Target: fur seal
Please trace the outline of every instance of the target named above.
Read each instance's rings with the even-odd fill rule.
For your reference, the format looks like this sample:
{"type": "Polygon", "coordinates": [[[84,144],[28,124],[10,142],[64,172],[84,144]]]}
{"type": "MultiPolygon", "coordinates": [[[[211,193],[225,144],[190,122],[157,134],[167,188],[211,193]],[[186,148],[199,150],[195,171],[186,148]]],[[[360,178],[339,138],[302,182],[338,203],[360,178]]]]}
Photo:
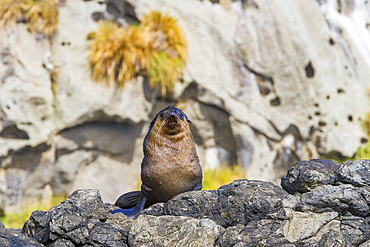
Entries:
{"type": "Polygon", "coordinates": [[[174,106],[170,105],[157,113],[151,123],[143,144],[144,157],[141,166],[141,181],[142,179],[141,191],[135,191],[124,194],[118,198],[115,204],[122,209],[112,211],[112,213],[120,212],[132,218],[145,208],[153,204],[160,202],[166,202],[178,194],[189,191],[202,190],[202,172],[195,146],[189,126],[190,121],[184,113],[174,106]]]}

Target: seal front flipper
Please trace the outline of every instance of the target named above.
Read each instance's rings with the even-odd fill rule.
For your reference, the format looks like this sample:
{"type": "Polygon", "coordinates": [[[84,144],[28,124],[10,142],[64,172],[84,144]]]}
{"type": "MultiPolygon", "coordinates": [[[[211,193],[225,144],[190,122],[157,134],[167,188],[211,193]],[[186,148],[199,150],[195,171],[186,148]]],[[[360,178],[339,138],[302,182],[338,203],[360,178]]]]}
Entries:
{"type": "Polygon", "coordinates": [[[124,194],[119,197],[115,203],[115,205],[121,208],[122,209],[129,209],[134,207],[137,205],[139,197],[140,197],[141,191],[132,191],[134,192],[129,192],[124,194]]]}
{"type": "Polygon", "coordinates": [[[130,218],[134,217],[136,215],[135,212],[134,207],[131,208],[122,209],[118,209],[114,210],[110,213],[114,214],[118,213],[122,213],[129,217],[130,218]]]}
{"type": "Polygon", "coordinates": [[[202,190],[203,187],[201,181],[200,184],[197,185],[193,190],[193,191],[202,190]]]}
{"type": "MultiPolygon", "coordinates": [[[[138,214],[140,212],[149,204],[150,204],[150,200],[145,194],[141,193],[139,199],[138,197],[137,204],[134,206],[136,207],[126,208],[114,210],[111,212],[112,214],[119,213],[119,212],[124,214],[130,218],[132,218],[138,214]]],[[[120,197],[127,195],[125,194],[120,197]]],[[[129,193],[133,193],[135,192],[131,192],[129,193]]],[[[127,194],[129,194],[128,192],[127,194]]]]}

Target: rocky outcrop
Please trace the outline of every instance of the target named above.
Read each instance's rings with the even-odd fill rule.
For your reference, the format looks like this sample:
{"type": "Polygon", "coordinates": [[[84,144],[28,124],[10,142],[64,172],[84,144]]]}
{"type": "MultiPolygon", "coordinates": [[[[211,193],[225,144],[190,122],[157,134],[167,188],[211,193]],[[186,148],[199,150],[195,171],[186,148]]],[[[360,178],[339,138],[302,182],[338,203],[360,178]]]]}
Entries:
{"type": "Polygon", "coordinates": [[[5,228],[3,224],[1,222],[0,229],[0,246],[15,247],[23,246],[28,247],[42,247],[43,245],[41,244],[36,240],[32,238],[25,235],[21,230],[22,229],[9,229],[5,228]]]}
{"type": "Polygon", "coordinates": [[[104,201],[113,202],[119,193],[133,189],[139,182],[140,163],[142,158],[142,141],[147,131],[149,122],[155,113],[169,103],[176,103],[189,116],[201,163],[204,167],[238,163],[247,169],[248,178],[277,182],[294,161],[316,158],[321,154],[336,154],[351,156],[367,138],[360,127],[369,103],[366,88],[370,80],[369,21],[369,2],[364,0],[354,1],[297,0],[279,1],[256,0],[252,1],[148,0],[124,0],[90,1],[77,0],[73,1],[60,1],[57,34],[52,40],[34,39],[23,22],[0,30],[0,209],[19,208],[28,197],[41,197],[45,200],[54,194],[65,193],[69,194],[78,188],[98,188],[104,201]],[[99,20],[115,20],[122,25],[141,20],[152,10],[167,13],[177,19],[187,38],[189,57],[181,82],[176,83],[174,94],[163,100],[156,90],[150,88],[146,79],[141,77],[126,83],[125,88],[108,87],[91,81],[88,66],[88,60],[91,34],[98,30],[99,20]]]}
{"type": "Polygon", "coordinates": [[[180,194],[166,203],[155,204],[144,211],[134,219],[128,219],[124,214],[110,214],[115,206],[103,202],[98,190],[77,190],[65,201],[46,212],[36,210],[21,230],[26,236],[31,237],[46,246],[190,246],[363,246],[368,246],[370,239],[370,195],[369,178],[370,160],[348,161],[340,165],[326,160],[313,160],[294,164],[284,178],[283,188],[268,182],[252,180],[239,180],[221,187],[216,191],[197,191],[180,194]],[[299,192],[303,187],[296,184],[304,184],[304,191],[299,192]]]}

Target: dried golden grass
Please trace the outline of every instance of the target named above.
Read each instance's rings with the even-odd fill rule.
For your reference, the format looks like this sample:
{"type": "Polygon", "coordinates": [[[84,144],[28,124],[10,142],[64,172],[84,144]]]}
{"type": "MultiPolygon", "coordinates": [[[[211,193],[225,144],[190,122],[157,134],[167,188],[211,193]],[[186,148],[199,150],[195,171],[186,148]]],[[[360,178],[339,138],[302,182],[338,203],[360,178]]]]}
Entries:
{"type": "Polygon", "coordinates": [[[142,24],[146,32],[152,36],[153,42],[157,51],[163,51],[174,57],[178,57],[186,62],[187,59],[187,44],[185,36],[181,28],[178,24],[176,19],[166,14],[162,14],[161,12],[151,11],[144,19],[142,24]]]}
{"type": "Polygon", "coordinates": [[[91,76],[94,81],[107,83],[109,85],[116,81],[122,88],[127,81],[142,73],[148,74],[151,87],[160,87],[163,97],[169,91],[173,90],[175,82],[181,74],[187,55],[187,49],[185,36],[178,25],[176,20],[171,17],[162,14],[158,12],[151,12],[144,20],[142,25],[134,25],[124,28],[113,22],[103,22],[95,36],[95,39],[91,47],[90,60],[89,64],[92,71],[91,76]]]}
{"type": "Polygon", "coordinates": [[[54,0],[33,0],[31,5],[29,9],[26,14],[26,17],[28,24],[29,29],[31,33],[44,34],[50,39],[55,33],[57,29],[59,11],[58,10],[58,2],[60,1],[54,0]]]}
{"type": "Polygon", "coordinates": [[[28,1],[26,0],[0,0],[0,25],[3,26],[11,26],[15,24],[16,24],[17,20],[21,18],[29,8],[28,1]]]}
{"type": "Polygon", "coordinates": [[[11,26],[15,24],[19,19],[23,17],[27,22],[28,28],[31,33],[44,34],[50,39],[55,33],[57,29],[58,17],[58,0],[0,0],[0,24],[3,26],[11,26]]]}
{"type": "Polygon", "coordinates": [[[99,82],[106,82],[110,84],[116,80],[122,88],[127,81],[135,77],[142,69],[146,67],[149,62],[149,57],[153,50],[149,41],[139,27],[133,26],[123,29],[113,22],[103,22],[99,30],[96,35],[96,39],[91,48],[90,59],[90,65],[92,69],[92,78],[99,82]]]}

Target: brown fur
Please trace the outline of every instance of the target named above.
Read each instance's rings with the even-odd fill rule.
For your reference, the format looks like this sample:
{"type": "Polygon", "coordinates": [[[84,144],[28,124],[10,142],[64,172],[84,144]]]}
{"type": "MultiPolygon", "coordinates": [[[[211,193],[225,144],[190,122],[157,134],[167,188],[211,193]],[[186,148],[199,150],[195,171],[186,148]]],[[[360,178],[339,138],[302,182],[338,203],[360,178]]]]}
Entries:
{"type": "Polygon", "coordinates": [[[142,192],[146,193],[153,203],[158,202],[165,202],[180,193],[197,189],[201,189],[202,185],[202,173],[194,143],[190,129],[189,124],[185,115],[181,118],[182,111],[175,111],[176,108],[168,107],[159,112],[154,120],[144,141],[144,158],[142,164],[141,178],[142,180],[142,192]],[[169,118],[175,114],[176,122],[169,123],[169,118]],[[173,127],[170,127],[171,123],[173,127]]]}
{"type": "Polygon", "coordinates": [[[190,121],[187,118],[185,114],[173,106],[170,106],[157,113],[150,125],[149,130],[145,138],[143,147],[144,155],[141,167],[141,178],[142,182],[141,191],[130,192],[122,195],[117,200],[115,204],[121,208],[112,212],[114,213],[120,212],[125,214],[129,217],[133,217],[145,208],[157,202],[164,202],[181,193],[189,191],[198,190],[202,189],[202,172],[192,136],[189,126],[190,121]]]}

